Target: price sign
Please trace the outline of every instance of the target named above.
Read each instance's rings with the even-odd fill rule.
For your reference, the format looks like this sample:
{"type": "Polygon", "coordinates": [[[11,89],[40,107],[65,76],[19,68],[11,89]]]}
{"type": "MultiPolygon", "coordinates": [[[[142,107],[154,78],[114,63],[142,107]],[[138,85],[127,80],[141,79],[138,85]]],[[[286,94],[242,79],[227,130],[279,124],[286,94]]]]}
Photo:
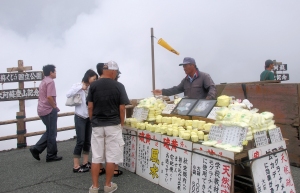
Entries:
{"type": "Polygon", "coordinates": [[[213,108],[207,117],[207,118],[211,119],[216,120],[217,115],[216,112],[217,111],[222,107],[213,107],[213,108]]]}
{"type": "Polygon", "coordinates": [[[271,141],[271,143],[275,143],[278,142],[283,141],[283,139],[281,131],[279,127],[274,129],[269,130],[269,134],[271,141]]]}
{"type": "Polygon", "coordinates": [[[171,113],[176,106],[176,104],[167,104],[165,108],[162,112],[162,114],[171,114],[171,113]]]}
{"type": "Polygon", "coordinates": [[[211,127],[208,138],[209,140],[213,140],[216,141],[221,142],[223,135],[224,128],[223,130],[222,127],[213,125],[212,127],[211,125],[211,127]]]}
{"type": "Polygon", "coordinates": [[[242,146],[243,141],[246,139],[247,131],[248,129],[243,127],[233,126],[225,126],[225,128],[222,139],[222,143],[231,144],[233,146],[242,146]]]}
{"type": "Polygon", "coordinates": [[[146,120],[148,115],[149,109],[142,107],[136,107],[133,109],[133,113],[132,117],[138,119],[136,120],[141,121],[146,120]]]}
{"type": "Polygon", "coordinates": [[[264,146],[268,144],[268,140],[266,131],[259,131],[254,133],[254,138],[256,146],[257,147],[259,147],[264,146]]]}

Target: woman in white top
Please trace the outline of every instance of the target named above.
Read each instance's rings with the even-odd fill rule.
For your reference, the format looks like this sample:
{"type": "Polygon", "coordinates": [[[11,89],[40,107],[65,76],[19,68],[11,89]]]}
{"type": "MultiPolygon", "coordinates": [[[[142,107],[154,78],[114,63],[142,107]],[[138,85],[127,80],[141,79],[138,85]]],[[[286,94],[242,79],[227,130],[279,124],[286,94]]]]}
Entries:
{"type": "Polygon", "coordinates": [[[72,97],[76,94],[80,94],[82,101],[81,105],[75,107],[75,116],[74,114],[75,127],[77,138],[77,142],[73,152],[74,158],[74,163],[73,172],[76,173],[88,172],[91,166],[91,164],[88,160],[91,143],[91,134],[92,130],[91,123],[89,118],[88,111],[86,103],[86,97],[88,93],[89,85],[93,82],[99,78],[96,72],[90,69],[91,70],[87,70],[82,80],[82,82],[74,84],[65,96],[69,97],[67,98],[72,97]],[[80,161],[81,153],[83,154],[83,162],[80,166],[80,161]]]}

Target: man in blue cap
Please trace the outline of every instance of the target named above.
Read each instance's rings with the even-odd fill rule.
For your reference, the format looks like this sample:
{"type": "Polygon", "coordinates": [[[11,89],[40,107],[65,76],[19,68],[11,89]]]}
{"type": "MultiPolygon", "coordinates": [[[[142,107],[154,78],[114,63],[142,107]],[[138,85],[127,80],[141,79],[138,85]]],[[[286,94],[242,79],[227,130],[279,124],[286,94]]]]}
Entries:
{"type": "Polygon", "coordinates": [[[266,60],[265,63],[265,69],[260,75],[260,81],[270,80],[274,80],[274,73],[272,71],[274,68],[274,63],[273,61],[269,59],[270,60],[266,60]]]}
{"type": "Polygon", "coordinates": [[[196,65],[196,63],[194,59],[190,57],[185,57],[183,61],[183,63],[179,64],[179,66],[183,66],[183,68],[187,76],[183,79],[179,85],[171,88],[165,89],[161,89],[163,90],[157,89],[152,91],[154,95],[160,95],[169,96],[177,94],[184,92],[184,96],[188,98],[195,99],[215,99],[216,97],[216,88],[214,83],[212,79],[209,74],[199,71],[196,65]]]}

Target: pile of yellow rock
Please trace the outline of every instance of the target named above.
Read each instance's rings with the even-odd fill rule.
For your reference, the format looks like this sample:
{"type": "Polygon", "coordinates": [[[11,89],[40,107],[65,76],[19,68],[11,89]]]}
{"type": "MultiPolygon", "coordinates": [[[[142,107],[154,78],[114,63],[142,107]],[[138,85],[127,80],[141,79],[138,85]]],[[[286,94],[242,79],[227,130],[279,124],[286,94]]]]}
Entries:
{"type": "Polygon", "coordinates": [[[139,122],[134,118],[128,118],[125,120],[125,124],[131,127],[141,130],[146,130],[157,133],[165,134],[170,136],[179,137],[182,139],[188,140],[192,140],[194,142],[199,142],[197,141],[202,140],[206,141],[208,139],[208,135],[204,134],[209,132],[211,127],[214,124],[210,123],[206,123],[205,121],[197,120],[187,120],[175,117],[176,116],[170,117],[164,117],[160,115],[159,115],[157,116],[156,117],[156,124],[151,124],[147,122],[139,122]]]}
{"type": "MultiPolygon", "coordinates": [[[[242,101],[236,100],[236,101],[231,97],[223,95],[217,98],[217,106],[222,107],[216,112],[217,116],[214,124],[199,120],[187,120],[176,117],[165,117],[160,114],[166,105],[163,100],[152,97],[141,100],[138,107],[144,107],[149,109],[148,119],[146,120],[150,122],[139,122],[134,118],[128,118],[125,120],[125,124],[133,128],[141,130],[146,130],[153,132],[181,138],[181,139],[190,140],[194,142],[204,141],[203,145],[213,146],[231,151],[238,152],[242,151],[242,147],[233,147],[228,144],[219,144],[214,141],[208,141],[208,134],[212,125],[237,126],[249,128],[248,129],[246,140],[252,140],[254,132],[268,130],[276,128],[273,118],[275,116],[270,112],[257,113],[259,109],[250,109],[254,106],[246,99],[242,101]]],[[[176,99],[176,104],[182,99],[176,99]]]]}
{"type": "Polygon", "coordinates": [[[162,115],[161,114],[163,110],[166,106],[166,105],[162,99],[157,99],[154,97],[150,97],[148,98],[142,99],[137,106],[138,107],[143,107],[148,109],[149,110],[148,114],[147,121],[155,121],[155,117],[158,115],[162,115]]]}
{"type": "MultiPolygon", "coordinates": [[[[241,102],[235,101],[231,104],[229,104],[226,106],[221,107],[220,110],[216,111],[217,116],[216,119],[215,124],[219,125],[232,126],[238,126],[248,128],[248,131],[246,140],[252,140],[253,138],[253,134],[258,131],[265,131],[276,128],[275,124],[274,123],[275,121],[273,120],[274,114],[270,112],[268,112],[256,113],[259,111],[256,108],[252,109],[251,108],[253,105],[246,99],[241,102]]],[[[216,105],[224,104],[218,101],[216,105]]],[[[217,100],[221,97],[223,100],[225,96],[220,96],[217,100]]]]}

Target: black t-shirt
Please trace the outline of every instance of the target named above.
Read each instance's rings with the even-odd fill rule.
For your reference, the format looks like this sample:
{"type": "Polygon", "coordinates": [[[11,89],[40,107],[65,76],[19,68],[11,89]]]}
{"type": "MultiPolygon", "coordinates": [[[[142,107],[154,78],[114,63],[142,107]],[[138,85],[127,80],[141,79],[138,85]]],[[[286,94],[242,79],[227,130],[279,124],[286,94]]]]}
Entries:
{"type": "Polygon", "coordinates": [[[88,102],[93,102],[93,114],[91,123],[93,127],[104,126],[108,126],[117,125],[121,123],[120,118],[119,106],[129,104],[129,100],[125,88],[123,84],[114,80],[107,78],[101,78],[90,85],[88,96],[87,98],[88,102]]]}

